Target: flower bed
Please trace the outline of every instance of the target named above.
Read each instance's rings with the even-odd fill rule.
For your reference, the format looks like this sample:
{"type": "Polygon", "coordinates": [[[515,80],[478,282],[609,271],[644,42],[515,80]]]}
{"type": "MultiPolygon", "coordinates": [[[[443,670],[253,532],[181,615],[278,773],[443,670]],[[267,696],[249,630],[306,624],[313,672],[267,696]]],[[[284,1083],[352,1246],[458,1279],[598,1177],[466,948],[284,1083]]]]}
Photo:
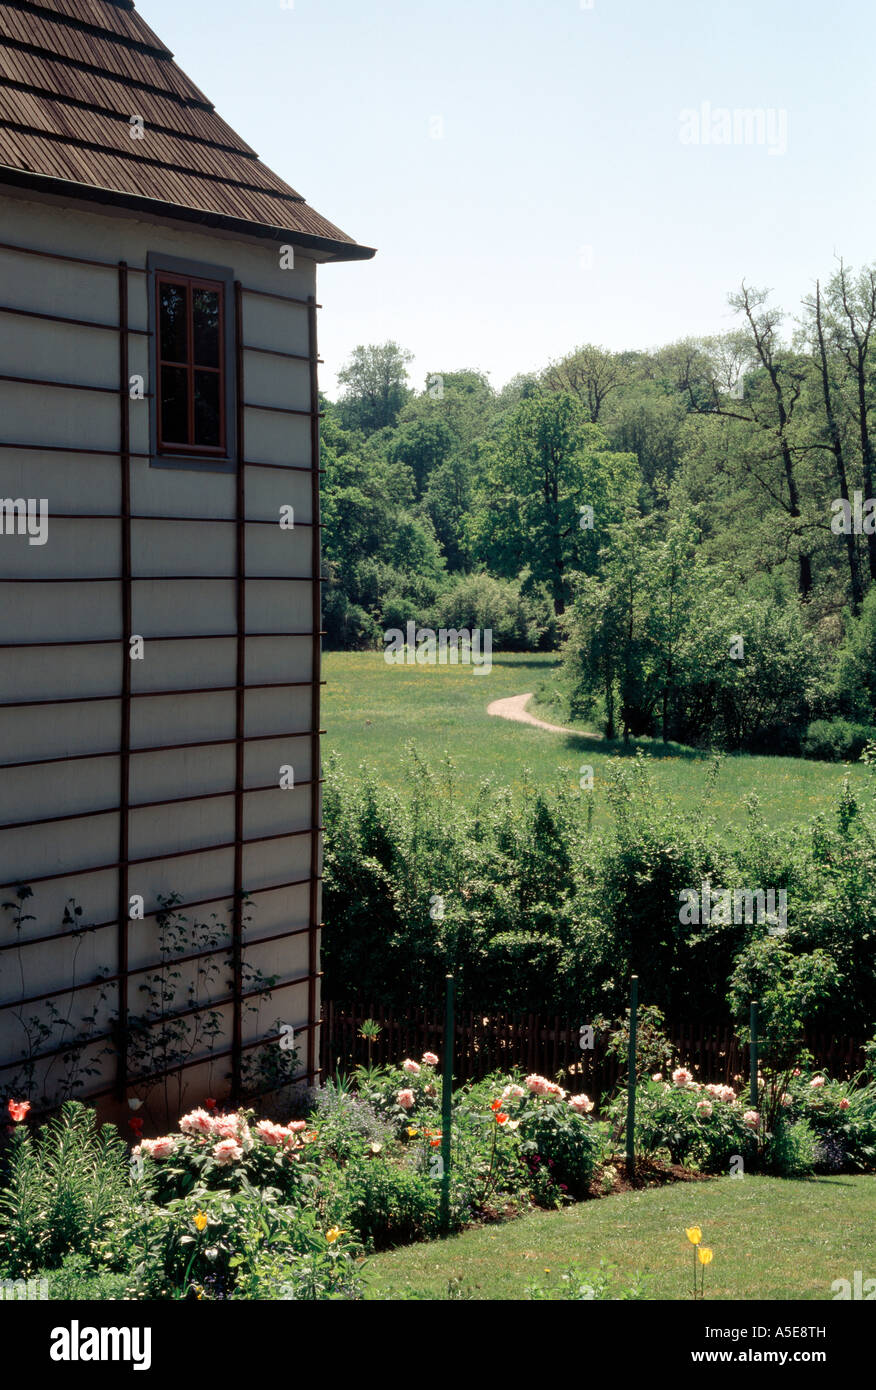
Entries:
{"type": "MultiPolygon", "coordinates": [[[[372,1251],[436,1236],[441,1231],[442,1113],[438,1057],[430,1052],[394,1067],[363,1068],[313,1094],[307,1116],[281,1122],[242,1109],[226,1114],[211,1100],[181,1116],[175,1133],[139,1138],[131,1155],[112,1125],[98,1129],[93,1112],[73,1101],[36,1133],[29,1126],[26,1101],[9,1105],[14,1130],[0,1181],[0,1278],[50,1277],[63,1289],[93,1285],[96,1296],[147,1298],[356,1298],[361,1288],[361,1262],[372,1251]]],[[[757,1111],[736,1088],[697,1083],[689,1068],[680,1067],[639,1082],[636,1129],[642,1184],[734,1170],[734,1163],[793,1173],[876,1166],[876,1089],[796,1072],[777,1096],[774,1077],[763,1080],[757,1111]]],[[[451,1230],[617,1191],[630,1184],[621,1157],[626,1098],[620,1095],[599,1118],[587,1096],[571,1095],[556,1081],[535,1075],[495,1076],[461,1087],[452,1095],[448,1221],[451,1230]]]]}

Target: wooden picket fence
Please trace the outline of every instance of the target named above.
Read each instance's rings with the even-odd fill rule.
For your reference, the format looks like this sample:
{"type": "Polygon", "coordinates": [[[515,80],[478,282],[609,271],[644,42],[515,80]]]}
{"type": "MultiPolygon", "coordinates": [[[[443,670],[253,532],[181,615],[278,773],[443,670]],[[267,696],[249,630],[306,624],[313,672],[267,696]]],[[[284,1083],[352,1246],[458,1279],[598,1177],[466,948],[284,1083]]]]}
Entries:
{"type": "MultiPolygon", "coordinates": [[[[461,1081],[480,1079],[491,1072],[518,1069],[560,1079],[570,1092],[584,1091],[595,1099],[611,1090],[626,1071],[626,1060],[606,1053],[607,1035],[595,1033],[593,1049],[581,1049],[580,1023],[556,1016],[489,1014],[457,1010],[454,1043],[454,1075],[461,1081]]],[[[444,1015],[417,1008],[394,1012],[373,1004],[350,1005],[324,1000],[321,1034],[321,1063],[324,1076],[350,1072],[355,1065],[369,1062],[368,1042],[358,1034],[364,1020],[373,1019],[380,1025],[380,1034],[371,1047],[370,1057],[373,1064],[399,1063],[404,1057],[419,1059],[426,1050],[442,1055],[444,1015]]],[[[700,1082],[733,1084],[736,1077],[748,1075],[748,1047],[741,1044],[729,1026],[714,1028],[701,1023],[667,1022],[666,1031],[678,1058],[692,1068],[700,1082]]],[[[864,1059],[861,1040],[807,1032],[806,1044],[816,1064],[834,1077],[850,1077],[862,1067],[864,1059]]]]}

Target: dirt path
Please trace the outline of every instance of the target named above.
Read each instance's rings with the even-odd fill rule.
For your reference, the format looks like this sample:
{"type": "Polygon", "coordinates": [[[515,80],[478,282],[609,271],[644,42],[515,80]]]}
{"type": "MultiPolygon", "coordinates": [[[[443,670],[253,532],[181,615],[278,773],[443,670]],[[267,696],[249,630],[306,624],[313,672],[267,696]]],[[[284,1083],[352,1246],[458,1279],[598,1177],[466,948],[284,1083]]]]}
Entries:
{"type": "Polygon", "coordinates": [[[531,692],[526,694],[495,700],[487,706],[487,714],[526,724],[549,731],[593,738],[601,735],[588,731],[571,729],[551,724],[540,719],[527,712],[526,705],[533,696],[531,692]]]}

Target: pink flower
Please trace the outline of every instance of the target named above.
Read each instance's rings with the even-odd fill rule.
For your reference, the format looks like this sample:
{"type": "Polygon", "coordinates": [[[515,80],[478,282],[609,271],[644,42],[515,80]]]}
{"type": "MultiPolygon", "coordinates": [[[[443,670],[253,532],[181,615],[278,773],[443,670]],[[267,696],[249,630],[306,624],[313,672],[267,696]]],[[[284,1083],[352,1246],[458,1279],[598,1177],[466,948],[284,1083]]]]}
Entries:
{"type": "Polygon", "coordinates": [[[579,1114],[589,1113],[593,1110],[594,1104],[584,1093],[576,1095],[571,1095],[568,1100],[569,1106],[579,1114]]]}
{"type": "Polygon", "coordinates": [[[214,1116],[212,1120],[212,1133],[224,1139],[239,1137],[239,1117],[235,1114],[224,1114],[214,1116]]]}
{"type": "Polygon", "coordinates": [[[562,1098],[565,1094],[563,1088],[538,1074],[532,1074],[526,1078],[526,1085],[531,1093],[562,1098]]]}
{"type": "Polygon", "coordinates": [[[810,1088],[818,1088],[824,1086],[825,1082],[825,1077],[817,1076],[811,1079],[810,1084],[810,1088]]]}
{"type": "Polygon", "coordinates": [[[525,1096],[526,1093],[523,1087],[515,1084],[510,1084],[506,1086],[501,1094],[501,1099],[503,1102],[509,1099],[519,1099],[525,1096]]]}
{"type": "Polygon", "coordinates": [[[243,1149],[235,1140],[230,1138],[223,1140],[216,1145],[213,1151],[213,1155],[217,1163],[221,1165],[226,1165],[238,1160],[243,1156],[243,1149]]]}
{"type": "Polygon", "coordinates": [[[663,1080],[663,1076],[662,1072],[656,1072],[651,1077],[652,1081],[656,1082],[660,1082],[663,1080]]]}
{"type": "Polygon", "coordinates": [[[188,1134],[199,1134],[208,1135],[213,1132],[213,1120],[209,1113],[201,1107],[180,1118],[179,1127],[182,1132],[188,1134]]]}
{"type": "Polygon", "coordinates": [[[704,1087],[707,1094],[711,1095],[714,1099],[720,1099],[723,1088],[720,1084],[709,1084],[704,1087]]]}
{"type": "Polygon", "coordinates": [[[757,1129],[760,1119],[758,1112],[754,1110],[747,1110],[743,1116],[743,1121],[745,1125],[753,1129],[757,1129]]]}
{"type": "Polygon", "coordinates": [[[721,1089],[720,1099],[726,1103],[733,1103],[736,1099],[736,1094],[733,1088],[729,1086],[722,1086],[721,1089]]]}
{"type": "Polygon", "coordinates": [[[431,1067],[437,1066],[439,1059],[435,1053],[426,1051],[422,1057],[422,1064],[431,1067]]]}
{"type": "Polygon", "coordinates": [[[282,1147],[291,1142],[293,1137],[287,1128],[268,1120],[261,1120],[255,1125],[256,1132],[267,1145],[282,1147]]]}
{"type": "Polygon", "coordinates": [[[799,1068],[795,1068],[792,1073],[794,1077],[798,1077],[802,1074],[799,1068]]]}
{"type": "Polygon", "coordinates": [[[286,1127],[290,1133],[293,1133],[307,1129],[307,1122],[303,1120],[299,1121],[291,1121],[286,1127]]]}
{"type": "Polygon", "coordinates": [[[700,1084],[693,1080],[685,1084],[685,1089],[687,1089],[698,1092],[701,1088],[700,1084]]]}
{"type": "Polygon", "coordinates": [[[847,1110],[850,1106],[850,1100],[846,1097],[842,1097],[839,1102],[839,1108],[842,1110],[847,1110]]]}
{"type": "Polygon", "coordinates": [[[705,1118],[711,1117],[713,1110],[712,1102],[708,1100],[702,1099],[696,1104],[696,1113],[705,1118]]]}
{"type": "Polygon", "coordinates": [[[176,1141],[173,1136],[166,1136],[150,1140],[145,1138],[133,1151],[135,1155],[145,1154],[156,1160],[160,1160],[168,1157],[173,1153],[176,1141]]]}
{"type": "Polygon", "coordinates": [[[547,1094],[550,1083],[546,1078],[534,1073],[526,1077],[526,1086],[532,1094],[547,1094]]]}
{"type": "Polygon", "coordinates": [[[677,1086],[685,1086],[694,1080],[691,1072],[681,1066],[672,1072],[672,1081],[677,1086]]]}
{"type": "Polygon", "coordinates": [[[408,1110],[414,1106],[415,1102],[414,1092],[410,1089],[402,1089],[397,1094],[397,1102],[403,1109],[408,1110]]]}

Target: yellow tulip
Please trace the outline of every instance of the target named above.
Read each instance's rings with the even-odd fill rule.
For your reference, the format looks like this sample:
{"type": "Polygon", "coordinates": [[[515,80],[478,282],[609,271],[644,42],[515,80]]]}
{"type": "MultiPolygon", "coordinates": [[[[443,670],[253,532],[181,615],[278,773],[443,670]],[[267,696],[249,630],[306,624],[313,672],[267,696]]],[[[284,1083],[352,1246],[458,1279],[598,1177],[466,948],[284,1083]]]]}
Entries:
{"type": "Polygon", "coordinates": [[[331,1244],[336,1242],[343,1233],[344,1233],[342,1229],[335,1226],[328,1231],[326,1235],[327,1242],[331,1244]]]}
{"type": "Polygon", "coordinates": [[[208,1223],[208,1216],[202,1211],[198,1211],[198,1212],[193,1219],[193,1222],[199,1232],[204,1230],[208,1223]]]}
{"type": "Polygon", "coordinates": [[[713,1260],[713,1250],[707,1247],[700,1246],[697,1250],[697,1256],[701,1265],[707,1265],[713,1260]]]}
{"type": "Polygon", "coordinates": [[[686,1234],[689,1241],[695,1245],[699,1245],[702,1239],[702,1231],[698,1226],[694,1226],[686,1229],[686,1234]]]}
{"type": "Polygon", "coordinates": [[[407,1129],[407,1133],[409,1137],[415,1137],[418,1133],[418,1129],[414,1127],[409,1126],[407,1129]]]}

